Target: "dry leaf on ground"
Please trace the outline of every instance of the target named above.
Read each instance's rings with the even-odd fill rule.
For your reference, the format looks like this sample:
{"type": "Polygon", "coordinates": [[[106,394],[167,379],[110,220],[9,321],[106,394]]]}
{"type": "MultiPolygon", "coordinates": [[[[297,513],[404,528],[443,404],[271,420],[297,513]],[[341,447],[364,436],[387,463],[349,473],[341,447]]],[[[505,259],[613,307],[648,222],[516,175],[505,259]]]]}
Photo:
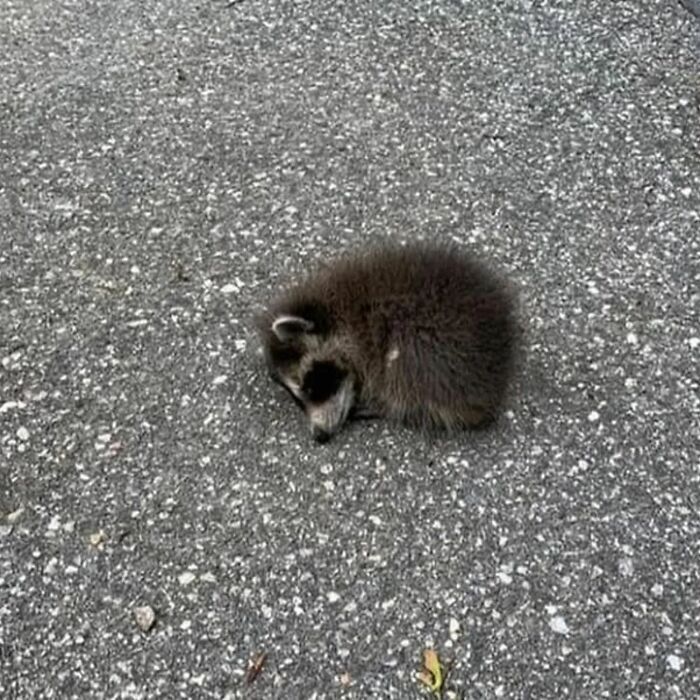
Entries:
{"type": "Polygon", "coordinates": [[[423,668],[418,675],[419,680],[431,689],[430,690],[438,695],[441,695],[444,681],[444,677],[442,667],[437,654],[433,649],[426,649],[423,653],[423,668]]]}
{"type": "Polygon", "coordinates": [[[266,652],[262,652],[257,654],[250,660],[245,679],[248,684],[253,682],[261,672],[266,660],[267,656],[266,652]]]}

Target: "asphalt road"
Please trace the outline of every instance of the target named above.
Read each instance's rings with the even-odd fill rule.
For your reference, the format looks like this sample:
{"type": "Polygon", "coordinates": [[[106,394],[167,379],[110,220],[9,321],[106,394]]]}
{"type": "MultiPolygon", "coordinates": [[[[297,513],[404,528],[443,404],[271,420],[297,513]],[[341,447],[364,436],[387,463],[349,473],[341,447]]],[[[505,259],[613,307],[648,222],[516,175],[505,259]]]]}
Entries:
{"type": "Polygon", "coordinates": [[[449,664],[445,698],[696,698],[700,687],[700,20],[695,2],[586,0],[429,1],[189,1],[3,0],[0,10],[0,669],[1,698],[427,698],[416,674],[428,646],[449,664]],[[356,424],[325,447],[312,444],[299,411],[263,372],[250,317],[276,288],[318,260],[378,238],[456,240],[488,257],[518,285],[527,352],[507,413],[490,431],[431,440],[383,422],[356,424]],[[147,605],[156,616],[151,630],[141,631],[133,611],[147,605]],[[257,653],[268,654],[259,675],[246,684],[246,666],[257,653]]]}

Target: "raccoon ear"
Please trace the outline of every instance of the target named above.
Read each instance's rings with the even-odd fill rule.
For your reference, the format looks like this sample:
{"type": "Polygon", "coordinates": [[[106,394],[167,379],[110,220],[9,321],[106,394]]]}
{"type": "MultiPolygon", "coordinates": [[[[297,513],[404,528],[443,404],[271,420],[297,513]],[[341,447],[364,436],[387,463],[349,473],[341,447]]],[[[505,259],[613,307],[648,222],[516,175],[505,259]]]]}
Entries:
{"type": "Polygon", "coordinates": [[[280,341],[286,341],[296,336],[306,333],[311,332],[314,327],[313,322],[298,316],[286,315],[280,315],[272,322],[271,330],[280,341]]]}

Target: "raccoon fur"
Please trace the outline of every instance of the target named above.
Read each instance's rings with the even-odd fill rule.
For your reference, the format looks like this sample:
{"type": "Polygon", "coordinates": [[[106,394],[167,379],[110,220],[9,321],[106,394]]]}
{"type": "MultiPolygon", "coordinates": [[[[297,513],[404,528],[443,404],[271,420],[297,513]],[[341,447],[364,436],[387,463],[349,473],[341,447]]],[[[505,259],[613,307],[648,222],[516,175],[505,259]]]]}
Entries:
{"type": "Polygon", "coordinates": [[[423,428],[452,429],[483,426],[495,417],[506,390],[512,366],[514,327],[512,296],[505,285],[479,262],[455,248],[416,244],[405,247],[386,246],[336,261],[281,295],[257,320],[268,366],[273,377],[283,385],[306,412],[315,440],[325,442],[353,416],[386,416],[423,428]]]}

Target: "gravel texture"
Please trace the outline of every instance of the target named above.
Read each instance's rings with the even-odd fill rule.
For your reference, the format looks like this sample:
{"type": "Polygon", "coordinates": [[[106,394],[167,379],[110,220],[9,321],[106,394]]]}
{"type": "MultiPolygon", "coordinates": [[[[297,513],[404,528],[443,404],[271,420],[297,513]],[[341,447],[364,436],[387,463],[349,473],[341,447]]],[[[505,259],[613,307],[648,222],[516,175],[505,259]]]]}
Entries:
{"type": "Polygon", "coordinates": [[[0,696],[4,698],[428,698],[416,677],[425,647],[451,662],[445,698],[695,698],[700,686],[700,86],[700,24],[697,3],[656,0],[363,1],[292,0],[191,1],[3,0],[0,10],[0,566],[0,696]],[[457,240],[491,258],[519,287],[527,350],[509,410],[491,431],[430,440],[380,421],[354,425],[325,447],[314,445],[295,406],[265,376],[249,317],[283,280],[293,278],[317,259],[381,238],[457,240]],[[246,684],[247,664],[261,652],[267,655],[255,679],[246,684]]]}

